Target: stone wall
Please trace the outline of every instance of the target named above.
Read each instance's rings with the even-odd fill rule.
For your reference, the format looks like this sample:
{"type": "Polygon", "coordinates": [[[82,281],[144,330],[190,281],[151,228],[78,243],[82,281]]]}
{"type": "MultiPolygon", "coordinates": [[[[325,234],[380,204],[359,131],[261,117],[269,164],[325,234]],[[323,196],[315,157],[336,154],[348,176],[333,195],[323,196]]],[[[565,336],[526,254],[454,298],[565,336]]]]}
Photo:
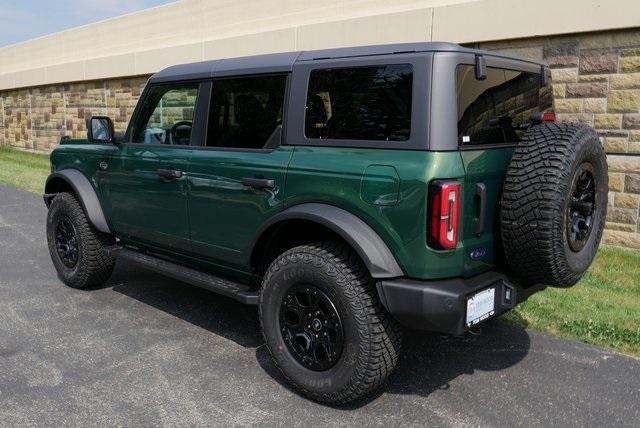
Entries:
{"type": "Polygon", "coordinates": [[[64,84],[0,92],[0,107],[2,111],[0,115],[0,145],[10,145],[17,148],[50,151],[59,141],[61,137],[82,138],[86,136],[85,120],[92,115],[107,115],[113,119],[116,131],[124,131],[138,99],[149,76],[120,79],[64,84]]]}
{"type": "MultiPolygon", "coordinates": [[[[640,200],[640,29],[511,40],[478,44],[480,48],[499,51],[503,53],[547,62],[551,66],[556,111],[560,121],[576,121],[586,123],[596,128],[607,151],[610,173],[609,211],[604,241],[613,244],[640,248],[639,204],[640,200]]],[[[62,136],[81,137],[85,135],[85,119],[93,114],[105,114],[114,119],[116,130],[123,132],[148,76],[75,83],[0,92],[0,143],[26,149],[51,150],[62,136]]]]}
{"type": "Polygon", "coordinates": [[[610,193],[605,238],[605,243],[640,248],[640,228],[639,215],[640,193],[640,29],[618,31],[533,38],[478,44],[482,48],[545,62],[551,67],[554,95],[554,109],[560,121],[585,123],[596,128],[608,155],[610,193]]]}

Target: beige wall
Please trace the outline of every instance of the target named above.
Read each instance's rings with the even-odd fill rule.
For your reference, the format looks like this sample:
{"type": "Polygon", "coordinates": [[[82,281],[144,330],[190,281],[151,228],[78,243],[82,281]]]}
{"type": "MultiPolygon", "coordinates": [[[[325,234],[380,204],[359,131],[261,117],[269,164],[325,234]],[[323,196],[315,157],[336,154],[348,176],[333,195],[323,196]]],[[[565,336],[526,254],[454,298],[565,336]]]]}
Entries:
{"type": "Polygon", "coordinates": [[[609,173],[608,211],[604,239],[606,243],[640,249],[640,27],[635,29],[588,33],[581,33],[480,43],[480,48],[543,61],[551,67],[554,96],[554,109],[560,122],[584,122],[597,130],[607,154],[609,173]]]}
{"type": "Polygon", "coordinates": [[[272,52],[382,43],[439,40],[479,43],[479,47],[546,62],[552,69],[556,113],[561,121],[580,121],[596,128],[608,153],[610,193],[605,242],[640,249],[640,0],[553,0],[472,0],[468,1],[426,0],[209,0],[184,0],[179,2],[0,49],[0,145],[47,151],[54,147],[62,136],[81,137],[85,135],[85,119],[95,114],[106,114],[113,118],[118,130],[123,131],[149,74],[169,65],[206,59],[272,52]]]}
{"type": "Polygon", "coordinates": [[[0,49],[0,90],[68,82],[149,74],[171,64],[262,53],[383,43],[438,40],[460,42],[472,42],[623,28],[640,26],[640,0],[318,0],[183,0],[177,2],[12,45],[0,49]]]}

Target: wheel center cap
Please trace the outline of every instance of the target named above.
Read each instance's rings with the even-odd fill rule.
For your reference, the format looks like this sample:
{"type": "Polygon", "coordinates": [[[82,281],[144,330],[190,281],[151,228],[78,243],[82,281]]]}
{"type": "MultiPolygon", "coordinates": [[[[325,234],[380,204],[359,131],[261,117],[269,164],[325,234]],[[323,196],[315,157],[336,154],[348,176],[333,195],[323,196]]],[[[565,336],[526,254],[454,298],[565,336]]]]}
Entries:
{"type": "Polygon", "coordinates": [[[322,328],[322,323],[319,319],[315,318],[312,322],[312,326],[315,331],[320,331],[322,328]]]}

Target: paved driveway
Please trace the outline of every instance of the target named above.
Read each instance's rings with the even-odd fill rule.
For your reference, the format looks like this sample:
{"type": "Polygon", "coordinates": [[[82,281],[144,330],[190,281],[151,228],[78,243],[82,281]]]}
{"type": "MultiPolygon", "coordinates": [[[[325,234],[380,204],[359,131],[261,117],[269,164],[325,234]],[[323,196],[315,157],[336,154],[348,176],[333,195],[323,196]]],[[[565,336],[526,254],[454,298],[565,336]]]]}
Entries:
{"type": "Polygon", "coordinates": [[[483,335],[471,341],[447,339],[420,333],[407,334],[404,356],[388,385],[376,396],[346,407],[332,408],[307,401],[290,391],[270,360],[260,335],[256,309],[123,263],[119,264],[110,284],[98,290],[80,291],[67,288],[57,279],[46,248],[44,225],[46,212],[40,196],[0,186],[0,426],[31,425],[258,425],[348,425],[529,426],[572,425],[603,426],[640,424],[640,360],[582,344],[551,337],[496,321],[487,324],[483,335]]]}

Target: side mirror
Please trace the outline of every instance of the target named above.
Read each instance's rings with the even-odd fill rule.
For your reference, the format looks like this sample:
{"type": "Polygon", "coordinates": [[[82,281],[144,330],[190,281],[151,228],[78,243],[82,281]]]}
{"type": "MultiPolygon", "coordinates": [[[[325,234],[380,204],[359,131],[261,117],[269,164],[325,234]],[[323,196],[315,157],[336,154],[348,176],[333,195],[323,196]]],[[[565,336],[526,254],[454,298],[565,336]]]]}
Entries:
{"type": "Polygon", "coordinates": [[[87,137],[90,142],[95,143],[114,143],[114,126],[112,121],[109,117],[103,116],[92,116],[87,122],[87,137]]]}

